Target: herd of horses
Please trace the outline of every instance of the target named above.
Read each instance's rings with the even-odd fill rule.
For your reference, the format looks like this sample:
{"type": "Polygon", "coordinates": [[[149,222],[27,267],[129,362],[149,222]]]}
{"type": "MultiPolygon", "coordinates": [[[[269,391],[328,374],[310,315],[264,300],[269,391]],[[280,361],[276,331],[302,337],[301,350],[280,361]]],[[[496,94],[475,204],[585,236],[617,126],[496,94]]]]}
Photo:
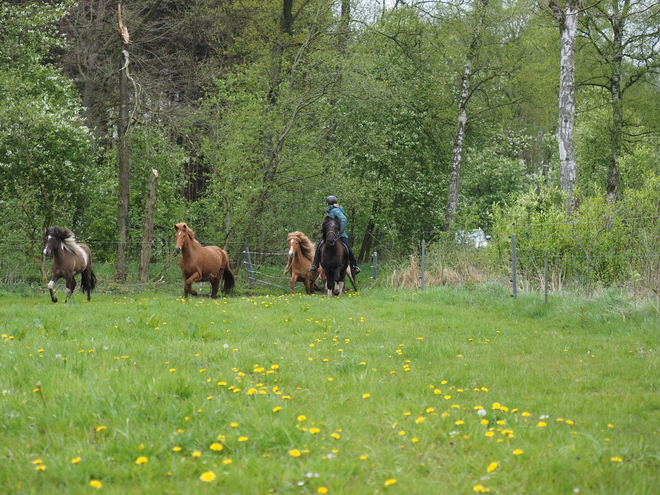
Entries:
{"type": "MultiPolygon", "coordinates": [[[[350,270],[348,254],[341,240],[341,222],[336,216],[326,216],[321,227],[322,244],[319,270],[315,272],[309,271],[317,246],[305,235],[299,231],[288,233],[287,242],[289,248],[287,264],[284,273],[290,275],[290,292],[293,293],[296,282],[303,282],[307,295],[322,290],[329,298],[342,295],[345,285],[344,281],[347,276],[357,292],[354,275],[350,270]],[[317,282],[320,278],[323,284],[319,286],[317,282]]],[[[195,239],[194,231],[185,223],[174,224],[175,239],[175,253],[182,255],[179,262],[184,283],[184,298],[198,295],[191,285],[196,282],[211,282],[211,298],[217,298],[219,290],[224,293],[231,291],[235,284],[235,277],[226,251],[217,246],[204,246],[195,239]]],[[[66,302],[71,296],[77,284],[74,276],[81,274],[81,283],[82,291],[87,293],[87,300],[92,299],[90,294],[96,285],[96,277],[93,271],[91,252],[87,245],[76,242],[74,233],[68,229],[57,227],[47,227],[43,255],[53,257],[51,270],[52,274],[48,286],[51,299],[55,304],[58,300],[53,291],[56,282],[63,277],[66,281],[66,302]]]]}

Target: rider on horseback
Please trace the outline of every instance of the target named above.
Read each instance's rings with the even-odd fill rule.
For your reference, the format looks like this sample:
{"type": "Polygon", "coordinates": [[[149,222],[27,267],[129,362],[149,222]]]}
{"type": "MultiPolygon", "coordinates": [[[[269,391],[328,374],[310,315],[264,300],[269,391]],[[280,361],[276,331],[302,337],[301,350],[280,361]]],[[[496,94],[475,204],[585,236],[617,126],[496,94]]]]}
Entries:
{"type": "MultiPolygon", "coordinates": [[[[348,244],[347,240],[349,236],[345,232],[348,221],[344,211],[343,207],[339,205],[336,197],[332,195],[327,197],[326,202],[326,215],[330,215],[335,216],[340,219],[342,227],[342,231],[340,239],[348,254],[352,272],[355,276],[361,272],[353,253],[348,244]]],[[[319,240],[317,246],[313,262],[309,269],[310,272],[317,272],[323,240],[319,240]]]]}

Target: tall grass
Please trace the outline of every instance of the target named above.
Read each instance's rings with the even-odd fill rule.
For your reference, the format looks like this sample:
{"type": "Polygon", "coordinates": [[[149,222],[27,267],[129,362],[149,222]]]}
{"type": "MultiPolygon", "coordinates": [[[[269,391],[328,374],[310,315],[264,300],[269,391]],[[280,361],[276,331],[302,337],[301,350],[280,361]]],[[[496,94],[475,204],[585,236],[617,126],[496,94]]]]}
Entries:
{"type": "Polygon", "coordinates": [[[91,493],[182,493],[403,493],[656,493],[660,477],[660,372],[658,368],[658,307],[632,302],[615,292],[604,292],[598,300],[551,298],[547,306],[536,297],[514,299],[495,285],[476,289],[443,287],[422,292],[373,289],[331,300],[318,296],[265,296],[183,300],[167,292],[96,296],[89,303],[79,294],[66,304],[51,304],[47,297],[0,295],[0,459],[0,493],[91,493]]]}

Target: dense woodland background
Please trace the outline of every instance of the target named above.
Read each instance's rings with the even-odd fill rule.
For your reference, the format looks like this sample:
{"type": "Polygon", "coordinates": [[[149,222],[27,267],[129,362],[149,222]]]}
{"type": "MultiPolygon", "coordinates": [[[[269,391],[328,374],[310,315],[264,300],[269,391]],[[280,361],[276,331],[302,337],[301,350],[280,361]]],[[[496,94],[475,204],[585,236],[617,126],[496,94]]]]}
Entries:
{"type": "Polygon", "coordinates": [[[382,259],[402,259],[418,248],[422,238],[452,240],[454,230],[482,227],[492,238],[493,264],[508,258],[509,235],[517,232],[519,248],[530,253],[536,267],[543,255],[584,255],[605,282],[652,277],[660,288],[660,140],[660,3],[644,0],[569,0],[566,5],[528,0],[401,1],[350,0],[127,0],[121,5],[122,39],[117,2],[105,0],[35,1],[8,0],[0,5],[0,237],[15,255],[40,267],[44,227],[55,224],[71,228],[93,248],[95,260],[116,263],[115,279],[126,279],[126,262],[140,256],[150,171],[159,171],[153,246],[171,244],[175,222],[187,221],[201,241],[221,245],[237,260],[245,247],[282,250],[287,231],[301,230],[313,238],[322,220],[325,196],[335,194],[346,209],[354,251],[364,261],[376,247],[382,259]],[[568,190],[563,182],[559,147],[561,39],[571,7],[577,20],[574,62],[574,125],[575,181],[568,190]],[[630,263],[620,256],[645,256],[630,263]]]}

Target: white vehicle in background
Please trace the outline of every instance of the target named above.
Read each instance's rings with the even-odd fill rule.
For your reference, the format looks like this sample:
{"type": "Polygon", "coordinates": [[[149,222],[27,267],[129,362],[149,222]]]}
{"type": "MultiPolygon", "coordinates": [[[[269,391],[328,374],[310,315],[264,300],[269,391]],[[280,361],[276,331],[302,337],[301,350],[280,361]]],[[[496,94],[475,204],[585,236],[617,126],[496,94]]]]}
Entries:
{"type": "Polygon", "coordinates": [[[462,230],[456,231],[455,237],[457,242],[470,245],[479,248],[483,248],[487,246],[491,237],[491,236],[486,235],[482,229],[478,228],[473,230],[462,230]]]}

